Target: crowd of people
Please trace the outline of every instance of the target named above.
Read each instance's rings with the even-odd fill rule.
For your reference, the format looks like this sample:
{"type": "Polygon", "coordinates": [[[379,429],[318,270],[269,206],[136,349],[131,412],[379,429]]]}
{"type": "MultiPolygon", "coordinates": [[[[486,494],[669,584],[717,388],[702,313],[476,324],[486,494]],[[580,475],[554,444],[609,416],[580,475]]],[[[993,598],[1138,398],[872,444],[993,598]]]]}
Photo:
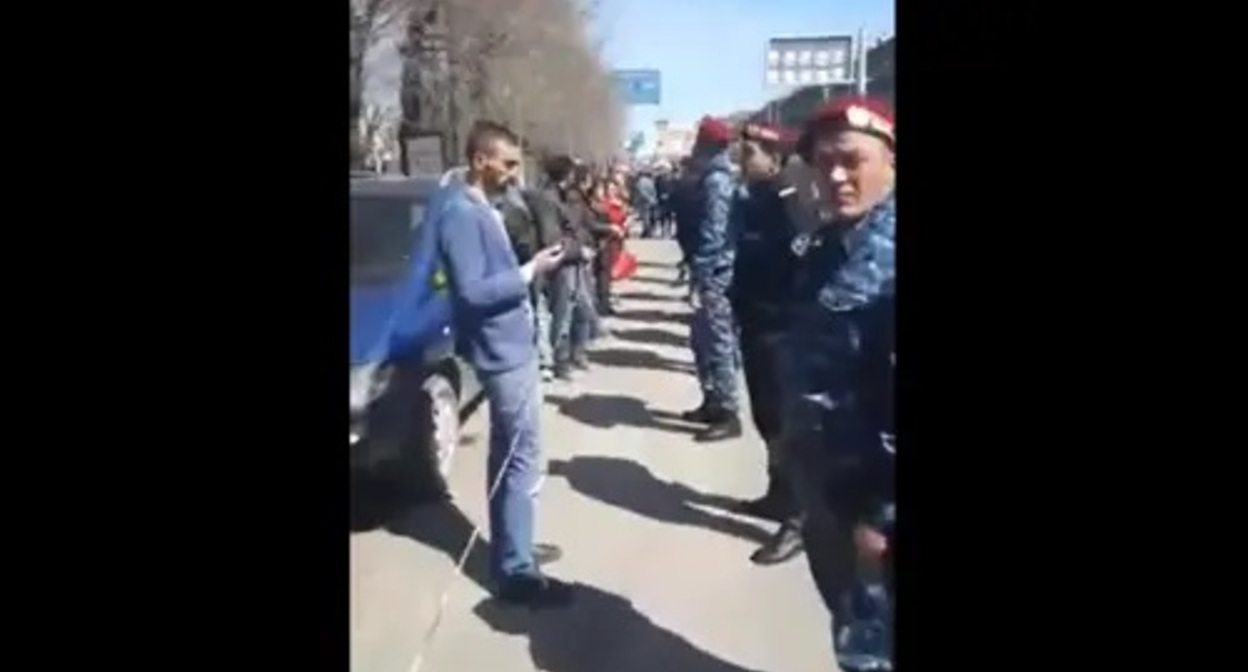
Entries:
{"type": "Polygon", "coordinates": [[[708,116],[699,126],[693,153],[675,169],[661,164],[633,176],[614,170],[599,171],[568,156],[548,157],[539,185],[520,184],[521,145],[510,129],[481,121],[468,136],[465,173],[446,183],[447,196],[429,214],[453,297],[457,346],[479,372],[488,401],[491,564],[498,599],[537,607],[568,606],[574,599],[573,587],[541,572],[540,565],[560,555],[557,547],[533,543],[533,499],[542,471],[538,435],[541,377],[569,378],[574,370],[588,368],[587,347],[605,334],[600,317],[615,312],[610,293],[632,220],[646,237],[676,237],[683,253],[680,282],[688,281],[694,313],[689,337],[703,398],[683,419],[704,426],[696,440],[715,441],[740,436],[738,379],[743,372],[753,420],[768,450],[768,488],[760,498],[738,503],[740,513],[777,522],[777,532],[751,559],[765,565],[789,561],[805,551],[815,583],[831,614],[838,662],[844,671],[892,669],[893,427],[894,149],[893,115],[887,105],[854,96],[825,105],[796,134],[752,123],[739,129],[708,116]]]}

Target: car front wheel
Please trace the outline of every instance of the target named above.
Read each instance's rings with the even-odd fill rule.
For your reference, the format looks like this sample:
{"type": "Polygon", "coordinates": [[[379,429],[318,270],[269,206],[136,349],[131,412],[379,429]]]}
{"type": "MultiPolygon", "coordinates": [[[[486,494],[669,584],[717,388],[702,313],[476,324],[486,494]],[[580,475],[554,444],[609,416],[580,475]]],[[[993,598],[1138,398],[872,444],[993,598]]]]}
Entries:
{"type": "Polygon", "coordinates": [[[446,498],[449,494],[448,481],[456,451],[462,438],[459,413],[459,396],[455,386],[449,378],[440,373],[431,373],[422,382],[417,400],[416,419],[416,429],[409,449],[414,453],[407,456],[412,464],[419,467],[419,472],[415,474],[422,499],[446,498]]]}

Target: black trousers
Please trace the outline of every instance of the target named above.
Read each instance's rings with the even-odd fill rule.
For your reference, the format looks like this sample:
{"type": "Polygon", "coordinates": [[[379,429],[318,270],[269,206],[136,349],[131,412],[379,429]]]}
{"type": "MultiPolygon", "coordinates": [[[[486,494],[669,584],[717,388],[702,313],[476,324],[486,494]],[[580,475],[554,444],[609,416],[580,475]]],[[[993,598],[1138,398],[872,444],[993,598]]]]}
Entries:
{"type": "Polygon", "coordinates": [[[601,313],[610,307],[611,289],[612,284],[610,262],[606,246],[600,246],[593,262],[593,271],[595,278],[595,288],[596,302],[601,313]]]}
{"type": "Polygon", "coordinates": [[[779,377],[779,364],[780,342],[784,332],[773,329],[760,328],[748,313],[748,309],[743,308],[739,317],[740,331],[739,344],[742,360],[742,366],[754,424],[761,437],[771,447],[780,438],[782,413],[782,389],[779,377]]]}

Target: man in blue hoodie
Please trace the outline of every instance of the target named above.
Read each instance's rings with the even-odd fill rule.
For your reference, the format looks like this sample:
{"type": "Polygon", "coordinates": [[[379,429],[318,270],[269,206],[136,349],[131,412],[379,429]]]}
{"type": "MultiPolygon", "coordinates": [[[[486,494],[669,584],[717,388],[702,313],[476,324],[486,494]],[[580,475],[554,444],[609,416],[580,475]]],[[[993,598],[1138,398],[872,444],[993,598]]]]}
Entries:
{"type": "MultiPolygon", "coordinates": [[[[518,138],[507,128],[491,122],[477,122],[466,139],[468,167],[462,179],[448,183],[426,225],[435,226],[439,252],[451,291],[457,351],[471,363],[483,384],[489,410],[490,429],[487,480],[489,502],[490,566],[498,599],[534,607],[567,605],[572,596],[569,584],[543,576],[533,555],[534,499],[541,472],[539,439],[540,403],[538,362],[529,286],[535,278],[557,267],[562,262],[562,248],[558,245],[539,250],[522,266],[518,261],[500,214],[490,203],[517,181],[521,160],[518,138]]],[[[545,551],[551,560],[560,553],[552,546],[545,551]]]]}

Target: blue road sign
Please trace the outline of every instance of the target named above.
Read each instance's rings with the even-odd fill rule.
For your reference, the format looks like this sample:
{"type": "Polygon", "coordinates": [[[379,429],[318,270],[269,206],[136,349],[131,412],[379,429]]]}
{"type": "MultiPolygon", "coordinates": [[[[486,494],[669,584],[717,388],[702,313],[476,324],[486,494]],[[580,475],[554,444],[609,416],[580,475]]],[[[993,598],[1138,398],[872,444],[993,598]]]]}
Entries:
{"type": "Polygon", "coordinates": [[[661,78],[659,70],[616,70],[612,72],[612,78],[617,94],[625,105],[659,105],[661,98],[661,78]]]}

